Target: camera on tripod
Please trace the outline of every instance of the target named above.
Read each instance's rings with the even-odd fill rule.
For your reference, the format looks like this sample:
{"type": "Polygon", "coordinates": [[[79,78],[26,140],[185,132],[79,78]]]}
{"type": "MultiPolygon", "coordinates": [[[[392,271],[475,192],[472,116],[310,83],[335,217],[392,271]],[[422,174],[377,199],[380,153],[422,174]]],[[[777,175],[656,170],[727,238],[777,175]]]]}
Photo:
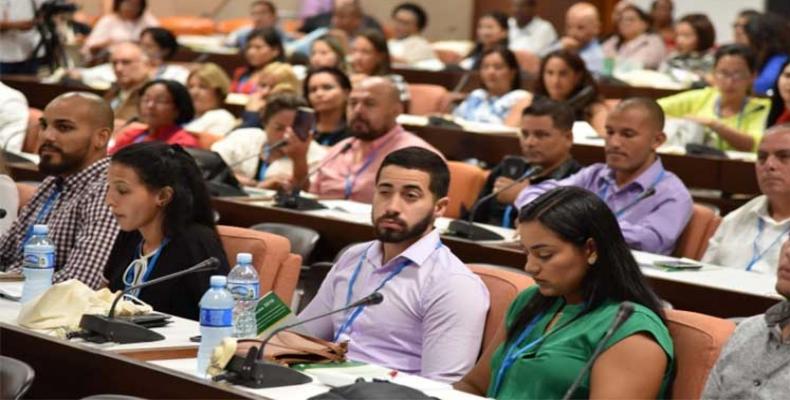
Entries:
{"type": "Polygon", "coordinates": [[[65,13],[73,13],[77,11],[79,7],[76,4],[72,3],[68,0],[49,0],[42,4],[38,12],[38,16],[45,20],[50,18],[55,15],[65,13]]]}
{"type": "Polygon", "coordinates": [[[78,10],[79,6],[67,0],[48,0],[41,5],[36,13],[37,21],[37,30],[39,31],[41,38],[31,55],[31,58],[37,58],[49,67],[50,73],[56,70],[60,66],[66,66],[68,62],[61,39],[58,34],[54,17],[58,15],[74,13],[78,10]]]}

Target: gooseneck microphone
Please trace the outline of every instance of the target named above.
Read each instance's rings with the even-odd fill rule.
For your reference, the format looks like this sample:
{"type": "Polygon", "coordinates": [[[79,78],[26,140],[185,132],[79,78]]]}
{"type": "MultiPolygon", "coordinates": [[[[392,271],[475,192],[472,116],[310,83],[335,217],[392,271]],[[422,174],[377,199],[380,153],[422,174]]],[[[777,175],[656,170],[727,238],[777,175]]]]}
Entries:
{"type": "Polygon", "coordinates": [[[354,142],[353,140],[346,143],[339,152],[321,161],[318,165],[295,184],[291,191],[279,190],[275,197],[275,206],[285,208],[303,210],[323,209],[325,207],[315,200],[302,197],[300,195],[302,188],[309,180],[313,176],[320,171],[328,163],[341,155],[347,153],[352,147],[354,142]]]}
{"type": "Polygon", "coordinates": [[[598,343],[594,351],[587,362],[581,370],[572,384],[568,389],[562,399],[566,400],[570,399],[581,384],[585,375],[589,372],[597,358],[603,352],[605,344],[609,341],[614,334],[630,317],[634,310],[634,304],[628,301],[626,301],[621,303],[615,316],[609,328],[603,337],[598,343]]]}

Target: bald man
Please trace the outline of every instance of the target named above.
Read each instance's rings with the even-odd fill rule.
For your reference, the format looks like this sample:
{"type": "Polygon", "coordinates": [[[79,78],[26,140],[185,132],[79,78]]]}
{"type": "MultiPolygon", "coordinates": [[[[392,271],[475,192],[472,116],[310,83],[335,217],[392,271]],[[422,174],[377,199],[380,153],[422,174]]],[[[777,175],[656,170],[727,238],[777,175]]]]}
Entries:
{"type": "Polygon", "coordinates": [[[128,120],[138,115],[139,89],[150,79],[151,69],[151,62],[138,44],[129,42],[124,42],[112,46],[110,53],[110,63],[116,78],[115,85],[105,94],[105,98],[110,104],[117,119],[128,120]]]}
{"type": "Polygon", "coordinates": [[[356,32],[365,29],[374,29],[382,32],[382,26],[372,17],[365,14],[358,0],[335,0],[332,11],[319,14],[305,20],[299,30],[301,32],[306,34],[320,28],[326,28],[330,27],[342,30],[348,34],[350,38],[354,36],[356,32]]]}
{"type": "MultiPolygon", "coordinates": [[[[426,142],[412,133],[406,131],[395,120],[403,111],[398,89],[392,81],[384,77],[367,77],[352,89],[347,106],[347,122],[351,137],[339,142],[331,148],[324,159],[322,168],[314,175],[309,191],[326,198],[341,198],[370,203],[373,199],[375,175],[382,161],[392,151],[411,146],[423,147],[441,155],[438,151],[426,142]]],[[[294,182],[300,182],[308,172],[306,158],[303,152],[288,154],[294,161],[294,182]]],[[[305,151],[307,146],[289,146],[305,151]]],[[[294,137],[287,140],[299,140],[294,137]]]]}
{"type": "Polygon", "coordinates": [[[113,130],[113,111],[102,98],[90,93],[72,92],[57,97],[48,104],[40,120],[41,129],[39,154],[40,158],[39,170],[48,176],[37,189],[31,201],[22,209],[13,225],[0,239],[0,266],[10,271],[19,272],[23,264],[23,246],[30,236],[34,224],[46,224],[49,229],[48,238],[53,241],[56,249],[54,283],[75,278],[93,288],[98,288],[102,283],[102,273],[119,230],[115,219],[104,201],[107,184],[105,178],[110,159],[106,157],[107,144],[113,130]]]}
{"type": "Polygon", "coordinates": [[[576,52],[584,60],[588,70],[596,74],[601,74],[603,71],[604,59],[604,54],[598,38],[600,31],[600,16],[596,7],[590,3],[584,2],[573,4],[566,12],[565,35],[543,52],[542,57],[551,52],[561,49],[576,52]]]}
{"type": "Polygon", "coordinates": [[[692,212],[692,199],[687,189],[677,176],[665,169],[655,150],[667,139],[663,132],[664,112],[652,98],[631,98],[623,101],[608,115],[606,123],[605,149],[606,163],[596,163],[581,170],[576,174],[566,179],[545,181],[540,184],[528,187],[519,194],[515,202],[516,207],[521,208],[542,194],[558,186],[578,186],[595,193],[608,204],[617,218],[626,241],[632,249],[661,254],[672,254],[677,239],[689,220],[692,212]]]}

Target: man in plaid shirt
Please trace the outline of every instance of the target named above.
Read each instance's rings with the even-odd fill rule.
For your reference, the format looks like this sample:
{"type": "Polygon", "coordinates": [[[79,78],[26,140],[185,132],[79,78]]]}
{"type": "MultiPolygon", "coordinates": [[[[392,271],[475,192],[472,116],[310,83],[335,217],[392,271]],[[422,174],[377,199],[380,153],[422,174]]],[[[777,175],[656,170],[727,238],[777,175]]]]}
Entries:
{"type": "Polygon", "coordinates": [[[54,243],[56,250],[56,270],[53,277],[54,283],[74,278],[93,288],[98,288],[102,283],[103,270],[119,230],[117,223],[105,201],[107,185],[106,176],[109,160],[106,155],[108,142],[113,130],[113,111],[102,98],[92,94],[75,92],[61,95],[48,104],[41,119],[40,147],[38,153],[40,157],[39,170],[48,176],[38,188],[31,201],[21,210],[17,219],[12,226],[0,239],[0,266],[5,266],[8,271],[20,271],[23,263],[23,247],[30,235],[34,224],[46,224],[49,229],[49,237],[54,243]]]}

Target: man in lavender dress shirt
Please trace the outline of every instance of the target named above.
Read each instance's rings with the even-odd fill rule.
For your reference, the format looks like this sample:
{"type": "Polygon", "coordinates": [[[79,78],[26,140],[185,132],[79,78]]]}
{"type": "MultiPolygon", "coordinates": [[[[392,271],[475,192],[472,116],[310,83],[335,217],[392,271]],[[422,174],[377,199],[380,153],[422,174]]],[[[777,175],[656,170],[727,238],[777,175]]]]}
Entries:
{"type": "Polygon", "coordinates": [[[662,131],[664,123],[663,111],[654,100],[646,98],[633,98],[622,101],[607,117],[605,143],[606,163],[594,164],[563,180],[552,180],[524,189],[518,196],[514,204],[519,208],[529,203],[543,193],[558,186],[579,186],[599,195],[610,207],[616,215],[626,240],[631,248],[659,254],[670,254],[673,250],[677,239],[689,221],[692,211],[692,198],[682,182],[675,174],[665,170],[655,150],[667,139],[662,131]]]}
{"type": "Polygon", "coordinates": [[[377,172],[372,209],[372,219],[377,240],[356,245],[343,253],[323,282],[315,297],[298,317],[305,319],[342,307],[378,290],[385,298],[381,304],[339,314],[307,323],[306,327],[312,334],[328,340],[349,342],[348,355],[350,359],[371,363],[445,382],[456,382],[473,366],[479,353],[489,300],[489,295],[485,285],[441,241],[438,231],[433,228],[434,219],[443,215],[448,203],[449,172],[445,162],[433,152],[420,147],[409,147],[389,153],[377,172]]]}

